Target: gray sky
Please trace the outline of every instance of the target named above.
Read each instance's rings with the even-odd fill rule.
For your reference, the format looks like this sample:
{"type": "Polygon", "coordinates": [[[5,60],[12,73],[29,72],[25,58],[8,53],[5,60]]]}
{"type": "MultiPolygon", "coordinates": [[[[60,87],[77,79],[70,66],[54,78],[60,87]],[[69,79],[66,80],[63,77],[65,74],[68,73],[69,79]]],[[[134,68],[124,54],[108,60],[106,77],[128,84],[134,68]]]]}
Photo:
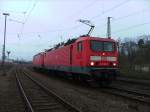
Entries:
{"type": "Polygon", "coordinates": [[[97,36],[105,38],[106,36],[106,27],[107,17],[109,16],[113,17],[111,21],[112,29],[112,36],[114,39],[128,37],[134,37],[145,34],[150,34],[149,30],[150,28],[150,0],[0,0],[0,57],[1,55],[3,41],[4,19],[3,12],[7,12],[11,14],[10,15],[7,20],[7,38],[6,51],[9,50],[11,51],[10,57],[15,59],[17,58],[22,59],[31,60],[33,55],[51,47],[55,44],[59,42],[64,41],[70,38],[78,37],[79,35],[86,34],[89,29],[86,25],[78,22],[79,19],[88,19],[96,26],[91,36],[97,36]]]}

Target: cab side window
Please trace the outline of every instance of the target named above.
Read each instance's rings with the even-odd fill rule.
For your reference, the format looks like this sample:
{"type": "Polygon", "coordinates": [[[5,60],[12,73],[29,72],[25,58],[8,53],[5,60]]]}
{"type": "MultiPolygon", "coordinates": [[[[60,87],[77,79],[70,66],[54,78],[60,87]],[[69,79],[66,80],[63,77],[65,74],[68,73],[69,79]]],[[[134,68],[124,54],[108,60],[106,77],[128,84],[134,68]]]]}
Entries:
{"type": "Polygon", "coordinates": [[[80,52],[81,52],[83,48],[82,43],[83,42],[78,42],[77,45],[77,51],[80,52]]]}

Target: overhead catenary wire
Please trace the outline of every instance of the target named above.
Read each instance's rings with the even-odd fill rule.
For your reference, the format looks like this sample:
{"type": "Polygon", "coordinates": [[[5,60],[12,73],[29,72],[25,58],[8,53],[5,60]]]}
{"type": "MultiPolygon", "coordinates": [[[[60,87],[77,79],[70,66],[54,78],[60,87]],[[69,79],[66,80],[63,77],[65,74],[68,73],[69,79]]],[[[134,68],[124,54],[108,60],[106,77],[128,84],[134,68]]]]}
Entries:
{"type": "MultiPolygon", "coordinates": [[[[36,33],[34,34],[39,33],[43,33],[56,32],[62,31],[73,30],[78,28],[82,26],[83,25],[77,25],[69,28],[61,29],[51,30],[43,32],[28,32],[24,34],[31,34],[34,33],[32,34],[36,33]]],[[[129,17],[128,15],[124,15],[126,16],[122,16],[114,20],[117,21],[121,19],[123,19],[129,17]]],[[[144,22],[143,24],[139,24],[132,26],[131,27],[145,25],[145,24],[144,22]]],[[[95,27],[101,26],[108,25],[105,23],[97,26],[95,27]]],[[[119,30],[118,30],[113,33],[119,32],[121,30],[123,31],[125,29],[121,29],[119,30]]],[[[134,14],[139,13],[137,12],[135,13],[133,13],[133,16],[134,14]]],[[[128,28],[124,28],[126,29],[130,28],[130,27],[126,27],[128,28]]],[[[132,14],[129,14],[131,17],[132,14]]]]}
{"type": "MultiPolygon", "coordinates": [[[[132,0],[126,0],[112,7],[113,7],[104,11],[103,14],[113,10],[123,5],[126,3],[132,0]]],[[[82,25],[76,25],[70,28],[66,28],[66,29],[59,29],[59,30],[54,30],[54,31],[47,31],[45,33],[47,33],[47,32],[59,32],[59,31],[73,30],[73,29],[76,29],[82,26],[82,25]]],[[[37,3],[34,3],[34,4],[31,10],[29,11],[28,15],[25,21],[25,23],[24,24],[27,22],[27,19],[34,8],[36,6],[35,4],[37,3]]],[[[94,0],[94,1],[92,1],[92,2],[84,7],[90,7],[95,4],[98,0],[94,0]]],[[[32,32],[32,33],[36,33],[36,32],[32,32]]],[[[40,33],[44,33],[44,32],[40,32],[40,33]]],[[[94,19],[95,17],[91,18],[94,19]]],[[[97,15],[97,18],[99,15],[97,15]]],[[[23,25],[24,28],[24,25],[23,25]]],[[[22,28],[23,29],[23,28],[22,28]]],[[[31,32],[30,33],[31,33],[31,32]]],[[[38,33],[39,33],[39,32],[38,33]]]]}
{"type": "Polygon", "coordinates": [[[27,22],[32,12],[36,6],[38,2],[39,1],[35,1],[35,2],[32,7],[29,11],[26,18],[25,19],[24,24],[27,22]]]}
{"type": "MultiPolygon", "coordinates": [[[[93,0],[93,1],[86,5],[81,8],[83,9],[80,9],[74,13],[79,15],[87,10],[84,9],[88,8],[88,9],[93,6],[99,1],[101,0],[93,0]]],[[[69,16],[72,17],[74,15],[69,16]]]]}
{"type": "Polygon", "coordinates": [[[23,14],[27,12],[25,11],[19,11],[21,12],[17,11],[9,10],[4,10],[0,9],[0,11],[1,13],[6,12],[19,14],[23,14]]]}
{"type": "MultiPolygon", "coordinates": [[[[145,9],[147,10],[144,9],[133,13],[132,13],[122,16],[121,16],[117,18],[113,18],[112,21],[113,19],[112,23],[116,22],[120,20],[134,16],[144,12],[149,12],[149,10],[145,9]]],[[[106,25],[104,26],[108,25],[106,23],[102,23],[102,24],[95,26],[97,27],[102,26],[106,25]]],[[[104,20],[106,20],[106,18],[101,18],[104,20]]]]}
{"type": "MultiPolygon", "coordinates": [[[[45,31],[45,32],[27,32],[27,33],[23,33],[23,34],[30,34],[30,33],[49,33],[49,32],[61,32],[61,31],[74,30],[74,29],[77,29],[80,28],[82,25],[75,25],[75,26],[69,28],[64,28],[64,29],[56,29],[56,30],[55,29],[54,30],[45,31]]],[[[133,15],[132,14],[130,15],[130,14],[129,15],[125,15],[125,16],[119,17],[113,20],[112,22],[116,21],[124,18],[129,17],[134,15],[134,12],[133,15]]],[[[35,8],[36,5],[35,5],[36,3],[33,4],[33,7],[29,11],[28,13],[25,13],[28,14],[28,16],[26,16],[26,19],[27,19],[27,17],[29,17],[30,16],[30,14],[32,11],[35,8]]],[[[126,0],[126,2],[132,1],[131,0],[126,0]]],[[[106,11],[108,11],[108,10],[104,11],[104,13],[106,13],[106,11]]],[[[137,13],[135,12],[135,16],[137,13]]],[[[122,2],[122,5],[123,5],[123,2],[122,2]]],[[[109,9],[112,9],[113,7],[109,9]]],[[[115,5],[114,7],[116,7],[115,5]]],[[[103,24],[106,25],[106,24],[103,24]]],[[[24,26],[24,24],[23,25],[24,26]]],[[[125,1],[124,1],[125,2],[125,1]]],[[[121,4],[121,3],[120,4],[121,4]]],[[[120,7],[120,6],[119,6],[120,7]]],[[[116,8],[115,8],[116,9],[116,8]]],[[[113,11],[113,10],[112,10],[113,11]]],[[[27,21],[27,20],[26,20],[27,21]]],[[[96,27],[97,27],[97,26],[96,27]]]]}
{"type": "Polygon", "coordinates": [[[90,18],[90,20],[92,20],[101,16],[104,15],[104,14],[114,10],[114,9],[118,8],[127,3],[131,1],[132,0],[126,0],[122,2],[104,11],[103,12],[103,13],[96,15],[90,18]]]}
{"type": "Polygon", "coordinates": [[[113,35],[114,34],[119,33],[125,31],[136,28],[140,27],[144,25],[150,24],[150,21],[146,22],[140,24],[136,24],[132,26],[127,27],[119,30],[114,31],[113,35]]]}
{"type": "Polygon", "coordinates": [[[24,35],[29,34],[38,34],[42,33],[40,34],[44,33],[48,33],[59,32],[63,31],[72,30],[79,28],[81,25],[77,25],[72,27],[61,29],[59,29],[49,30],[41,32],[29,32],[23,33],[24,35]]]}
{"type": "MultiPolygon", "coordinates": [[[[125,4],[129,2],[130,1],[132,0],[126,0],[116,5],[111,8],[108,9],[102,12],[104,13],[100,14],[99,14],[89,19],[92,20],[99,17],[100,16],[108,12],[112,11],[117,8],[120,7],[125,4]]],[[[95,4],[93,3],[98,1],[96,0],[97,1],[93,1],[92,4],[87,5],[89,6],[92,5],[93,4],[95,4]]],[[[78,25],[80,26],[75,26],[75,28],[78,28],[82,26],[83,25],[78,25]]],[[[103,17],[103,19],[104,19],[104,18],[103,17]]],[[[104,25],[105,25],[105,24],[104,23],[104,25]]]]}
{"type": "Polygon", "coordinates": [[[149,10],[146,10],[145,9],[132,13],[122,16],[118,17],[119,18],[114,18],[113,22],[124,19],[130,17],[137,15],[139,15],[141,13],[145,12],[149,12],[149,10]]]}
{"type": "MultiPolygon", "coordinates": [[[[38,0],[36,0],[32,7],[29,11],[30,12],[26,13],[27,15],[23,23],[20,31],[20,35],[24,34],[23,33],[24,27],[28,20],[32,12],[36,6],[38,2],[38,0]]],[[[28,10],[28,9],[27,8],[27,10],[28,10]]]]}
{"type": "Polygon", "coordinates": [[[11,21],[19,23],[24,24],[24,22],[17,20],[13,19],[9,19],[9,21],[11,21]]]}
{"type": "MultiPolygon", "coordinates": [[[[82,25],[77,25],[69,28],[65,28],[65,29],[55,29],[55,30],[49,30],[49,31],[45,31],[45,32],[27,32],[27,33],[24,33],[26,35],[26,34],[41,34],[41,33],[52,33],[52,32],[60,32],[61,31],[73,30],[78,28],[81,27],[82,25]]],[[[123,16],[116,19],[116,21],[120,19],[123,19],[123,18],[130,17],[125,15],[125,16],[123,16]]],[[[122,31],[129,28],[128,27],[124,29],[120,29],[120,30],[116,31],[114,33],[117,33],[120,32],[120,30],[122,30],[122,31]]],[[[104,24],[102,24],[98,26],[103,26],[106,25],[106,23],[104,24]]],[[[131,16],[132,14],[129,14],[131,16]]],[[[20,22],[21,24],[22,22],[20,22]]],[[[97,25],[96,27],[98,27],[97,25]]],[[[20,35],[18,37],[20,37],[20,35]]],[[[17,19],[16,22],[17,22],[17,19]]],[[[140,26],[141,26],[141,23],[140,26]]],[[[136,14],[136,13],[135,13],[136,14]]],[[[133,15],[134,15],[134,14],[133,15]]],[[[19,22],[19,21],[18,21],[19,22]]],[[[133,27],[133,26],[132,26],[133,27]]]]}
{"type": "MultiPolygon", "coordinates": [[[[27,32],[23,33],[24,35],[33,34],[40,34],[45,33],[43,34],[47,33],[50,33],[63,31],[67,31],[68,29],[68,31],[72,30],[77,29],[81,26],[83,25],[75,25],[77,26],[68,27],[70,28],[59,29],[49,30],[41,32],[27,32]]],[[[16,33],[7,33],[11,35],[16,35],[16,33]]],[[[22,23],[22,21],[20,21],[16,20],[17,23],[18,22],[22,23]]],[[[15,20],[14,20],[14,21],[15,21],[15,20]]]]}

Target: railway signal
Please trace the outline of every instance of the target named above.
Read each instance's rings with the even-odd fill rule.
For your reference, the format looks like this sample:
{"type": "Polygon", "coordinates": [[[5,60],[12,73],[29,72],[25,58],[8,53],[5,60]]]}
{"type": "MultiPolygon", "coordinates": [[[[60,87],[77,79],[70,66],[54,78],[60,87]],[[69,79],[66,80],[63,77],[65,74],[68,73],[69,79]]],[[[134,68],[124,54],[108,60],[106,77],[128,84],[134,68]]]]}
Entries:
{"type": "Polygon", "coordinates": [[[9,60],[9,56],[11,52],[9,51],[7,51],[8,57],[8,62],[9,60]]]}

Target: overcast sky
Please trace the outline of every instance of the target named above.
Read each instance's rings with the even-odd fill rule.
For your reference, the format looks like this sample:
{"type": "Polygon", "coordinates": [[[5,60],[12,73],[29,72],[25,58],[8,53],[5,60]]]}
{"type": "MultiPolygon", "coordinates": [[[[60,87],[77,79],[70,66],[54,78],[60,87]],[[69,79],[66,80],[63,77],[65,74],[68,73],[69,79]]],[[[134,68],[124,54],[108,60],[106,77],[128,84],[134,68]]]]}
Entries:
{"type": "Polygon", "coordinates": [[[112,27],[112,38],[116,39],[120,38],[129,37],[133,38],[139,35],[150,34],[150,0],[0,0],[0,59],[1,55],[3,40],[4,24],[4,17],[1,13],[8,12],[10,15],[7,20],[7,32],[6,47],[6,51],[11,51],[10,58],[16,59],[19,58],[19,59],[32,60],[33,55],[39,52],[44,51],[44,49],[48,49],[58,42],[64,41],[70,38],[78,37],[80,35],[86,34],[89,29],[89,27],[83,24],[78,22],[79,19],[86,19],[91,21],[95,26],[92,36],[96,36],[106,38],[106,29],[107,17],[110,16],[112,17],[111,23],[112,27]]]}

